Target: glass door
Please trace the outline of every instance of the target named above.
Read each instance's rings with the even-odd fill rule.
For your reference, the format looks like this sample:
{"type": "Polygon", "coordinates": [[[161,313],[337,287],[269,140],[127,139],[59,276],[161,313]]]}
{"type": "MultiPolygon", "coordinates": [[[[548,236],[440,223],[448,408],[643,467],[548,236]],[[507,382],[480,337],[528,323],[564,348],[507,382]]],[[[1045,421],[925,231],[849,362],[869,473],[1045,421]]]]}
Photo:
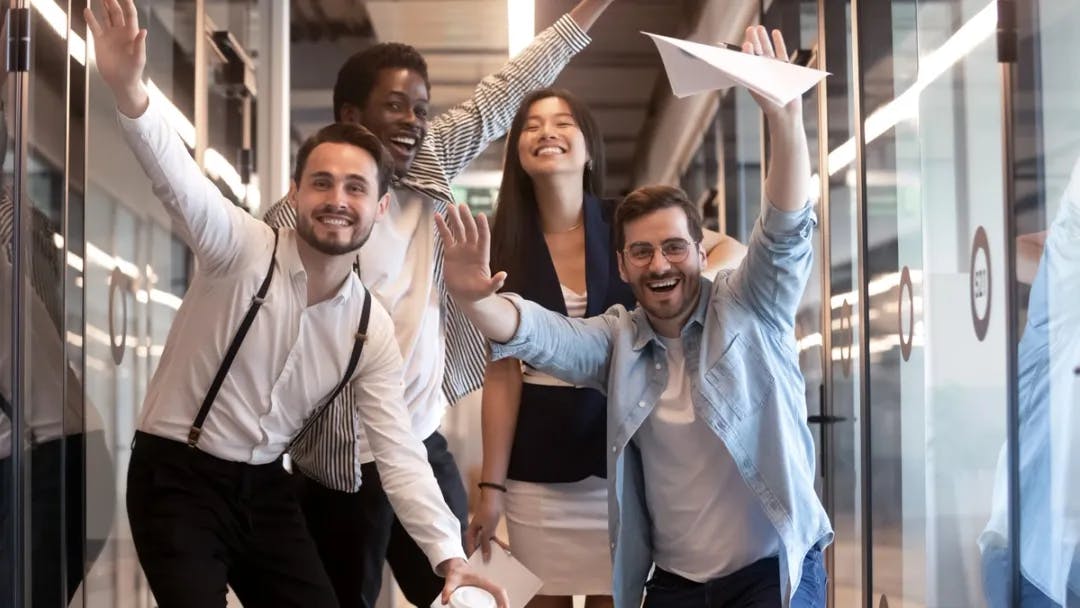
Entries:
{"type": "Polygon", "coordinates": [[[1006,439],[1008,342],[1005,297],[1005,246],[1001,83],[994,45],[995,5],[989,1],[858,2],[857,42],[861,101],[865,292],[868,297],[868,418],[864,420],[871,476],[864,505],[869,511],[871,606],[980,606],[984,600],[979,540],[990,517],[998,455],[1006,439]]]}
{"type": "Polygon", "coordinates": [[[4,60],[0,65],[0,604],[13,607],[17,599],[21,601],[24,586],[19,565],[24,552],[21,520],[23,508],[21,497],[23,450],[24,425],[18,395],[19,386],[16,381],[21,375],[16,368],[16,354],[20,349],[21,342],[15,317],[20,309],[20,260],[15,256],[19,239],[15,238],[16,216],[19,183],[15,179],[15,142],[22,106],[15,92],[21,85],[19,76],[7,72],[7,38],[10,25],[11,1],[3,0],[0,4],[0,53],[4,60]]]}
{"type": "Polygon", "coordinates": [[[831,585],[830,605],[841,607],[860,605],[863,592],[864,538],[862,493],[863,475],[861,405],[860,305],[858,295],[860,250],[858,244],[854,114],[855,85],[853,79],[851,9],[849,0],[820,0],[819,9],[823,24],[819,53],[823,68],[833,74],[824,81],[824,106],[821,120],[824,161],[819,163],[822,195],[820,224],[825,244],[823,262],[827,266],[824,289],[827,294],[827,326],[823,334],[823,348],[829,353],[826,363],[826,411],[833,422],[825,427],[826,504],[835,532],[835,541],[828,556],[831,585]]]}

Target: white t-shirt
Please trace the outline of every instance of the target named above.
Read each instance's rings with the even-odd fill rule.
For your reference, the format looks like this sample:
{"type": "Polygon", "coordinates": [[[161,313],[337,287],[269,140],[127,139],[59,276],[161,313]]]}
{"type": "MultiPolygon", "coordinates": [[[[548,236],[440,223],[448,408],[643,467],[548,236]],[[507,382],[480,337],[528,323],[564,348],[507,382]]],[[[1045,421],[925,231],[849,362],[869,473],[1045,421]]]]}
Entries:
{"type": "Polygon", "coordinates": [[[681,340],[661,339],[667,350],[669,381],[657,404],[635,436],[642,453],[647,502],[653,525],[654,561],[660,568],[700,583],[730,574],[761,559],[777,555],[780,548],[779,537],[754,494],[742,478],[733,459],[721,440],[696,414],[692,405],[690,379],[685,369],[684,353],[681,340]]]}
{"type": "MultiPolygon", "coordinates": [[[[573,318],[584,318],[587,308],[587,293],[578,293],[561,283],[560,286],[567,312],[567,316],[573,318]]],[[[531,367],[526,362],[521,362],[522,374],[522,379],[525,384],[548,386],[572,387],[575,386],[562,380],[531,367]]]]}

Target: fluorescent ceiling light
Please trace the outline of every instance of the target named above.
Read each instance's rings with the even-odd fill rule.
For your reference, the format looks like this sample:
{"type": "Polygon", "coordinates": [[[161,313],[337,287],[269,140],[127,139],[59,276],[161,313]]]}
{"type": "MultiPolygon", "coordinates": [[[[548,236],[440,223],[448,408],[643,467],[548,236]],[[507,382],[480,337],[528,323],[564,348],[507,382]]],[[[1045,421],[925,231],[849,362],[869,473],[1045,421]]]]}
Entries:
{"type": "Polygon", "coordinates": [[[508,53],[510,57],[514,57],[529,44],[535,35],[535,11],[534,0],[507,0],[508,30],[508,53]]]}

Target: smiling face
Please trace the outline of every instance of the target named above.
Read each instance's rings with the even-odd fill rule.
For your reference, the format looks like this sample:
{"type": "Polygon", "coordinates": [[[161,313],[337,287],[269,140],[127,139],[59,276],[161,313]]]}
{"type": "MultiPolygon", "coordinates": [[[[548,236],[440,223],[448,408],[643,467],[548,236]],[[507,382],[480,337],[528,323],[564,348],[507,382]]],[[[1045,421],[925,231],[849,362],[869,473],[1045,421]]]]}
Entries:
{"type": "Polygon", "coordinates": [[[529,108],[517,144],[517,150],[522,168],[534,180],[542,176],[565,174],[574,175],[580,182],[589,156],[585,138],[569,104],[559,97],[547,97],[533,102],[529,108]]]}
{"type": "Polygon", "coordinates": [[[390,153],[394,161],[396,175],[401,176],[408,171],[427,132],[429,116],[429,94],[427,84],[422,75],[412,69],[402,67],[380,69],[363,109],[350,105],[343,107],[341,117],[343,121],[359,123],[374,133],[390,153]]]}
{"type": "Polygon", "coordinates": [[[630,285],[639,304],[647,313],[655,329],[663,335],[670,337],[678,336],[682,326],[698,304],[701,271],[705,263],[704,251],[691,234],[685,212],[680,207],[666,207],[651,212],[625,223],[623,230],[625,245],[619,256],[620,276],[630,285]]]}
{"type": "Polygon", "coordinates": [[[367,150],[348,143],[326,142],[316,146],[307,158],[296,190],[295,201],[297,212],[297,234],[314,249],[329,256],[348,254],[360,248],[369,236],[374,223],[385,211],[389,201],[389,194],[379,196],[379,174],[377,162],[367,150]]]}

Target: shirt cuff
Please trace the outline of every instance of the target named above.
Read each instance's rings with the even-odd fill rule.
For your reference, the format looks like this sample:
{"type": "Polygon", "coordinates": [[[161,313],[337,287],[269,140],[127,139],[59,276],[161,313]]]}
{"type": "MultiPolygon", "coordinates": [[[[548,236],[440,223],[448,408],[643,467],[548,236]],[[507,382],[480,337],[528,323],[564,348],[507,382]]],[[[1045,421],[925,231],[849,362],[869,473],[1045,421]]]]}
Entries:
{"type": "Polygon", "coordinates": [[[433,570],[438,574],[437,569],[438,565],[449,559],[459,558],[468,561],[460,542],[445,541],[437,544],[429,548],[428,556],[433,570]]]}
{"type": "Polygon", "coordinates": [[[510,340],[504,343],[490,341],[491,351],[490,355],[493,362],[510,357],[517,357],[527,343],[532,332],[530,325],[530,317],[527,313],[525,300],[519,295],[513,293],[499,294],[518,309],[518,326],[516,332],[510,340]]]}
{"type": "Polygon", "coordinates": [[[766,234],[776,236],[796,236],[806,239],[812,236],[814,228],[817,224],[817,217],[808,201],[801,209],[793,211],[783,211],[774,206],[770,201],[766,200],[761,217],[762,228],[766,234]]]}
{"type": "Polygon", "coordinates": [[[565,14],[550,27],[563,39],[572,53],[578,53],[588,46],[592,39],[588,35],[569,14],[565,14]]]}

